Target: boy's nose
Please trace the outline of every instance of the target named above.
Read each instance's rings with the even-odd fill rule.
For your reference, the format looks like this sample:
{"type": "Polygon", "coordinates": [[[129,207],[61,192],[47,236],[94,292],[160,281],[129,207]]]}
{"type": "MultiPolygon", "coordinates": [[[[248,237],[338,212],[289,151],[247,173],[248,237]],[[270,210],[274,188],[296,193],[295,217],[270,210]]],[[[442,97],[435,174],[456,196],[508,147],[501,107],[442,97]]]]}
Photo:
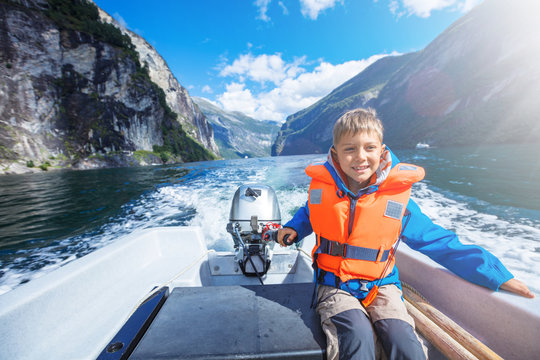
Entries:
{"type": "Polygon", "coordinates": [[[359,149],[356,153],[356,157],[359,159],[365,159],[366,155],[365,151],[363,149],[359,149]]]}

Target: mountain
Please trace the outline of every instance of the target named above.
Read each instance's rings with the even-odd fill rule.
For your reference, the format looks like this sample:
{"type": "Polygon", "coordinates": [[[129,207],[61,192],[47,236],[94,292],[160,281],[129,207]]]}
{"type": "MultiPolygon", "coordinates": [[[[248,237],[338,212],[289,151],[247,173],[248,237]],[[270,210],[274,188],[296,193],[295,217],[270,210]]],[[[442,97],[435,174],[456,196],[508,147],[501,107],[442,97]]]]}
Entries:
{"type": "Polygon", "coordinates": [[[112,19],[102,12],[92,3],[85,0],[0,0],[0,173],[21,172],[37,168],[60,167],[82,168],[214,159],[218,150],[213,140],[213,133],[203,114],[194,106],[186,90],[180,86],[159,54],[141,38],[114,25],[112,19]]]}
{"type": "Polygon", "coordinates": [[[271,121],[261,121],[251,118],[240,112],[229,112],[225,111],[203,98],[193,97],[193,99],[203,113],[213,126],[215,140],[219,147],[220,154],[227,159],[249,157],[263,157],[270,156],[270,152],[272,143],[276,137],[279,130],[278,123],[271,121]]]}
{"type": "MultiPolygon", "coordinates": [[[[394,148],[410,148],[421,142],[426,142],[433,146],[455,146],[482,143],[501,143],[540,142],[540,41],[540,22],[536,19],[539,8],[536,2],[529,0],[510,2],[502,0],[486,0],[455,22],[420,52],[406,55],[403,62],[394,68],[389,69],[387,81],[367,102],[352,103],[332,113],[332,109],[353,95],[334,96],[345,84],[340,87],[313,106],[289,117],[280,132],[281,136],[274,145],[275,154],[282,155],[310,152],[323,152],[328,149],[333,123],[343,111],[359,106],[370,106],[376,109],[385,127],[385,143],[394,148]],[[301,130],[286,131],[296,123],[302,124],[301,130]]],[[[384,57],[351,80],[359,89],[356,93],[359,97],[370,85],[364,74],[390,60],[384,57]]]]}
{"type": "Polygon", "coordinates": [[[170,70],[166,62],[148,42],[134,32],[128,30],[123,27],[105,12],[99,9],[100,19],[104,22],[113,24],[125,34],[129,36],[139,56],[140,61],[147,66],[150,78],[155,83],[165,92],[165,97],[167,105],[178,115],[178,119],[184,129],[189,135],[215,154],[219,154],[219,150],[214,140],[212,127],[203,114],[194,105],[191,97],[186,89],[181,86],[170,70]]]}
{"type": "Polygon", "coordinates": [[[272,147],[272,155],[285,155],[315,153],[325,153],[332,144],[332,131],[335,121],[342,114],[348,110],[360,107],[368,107],[373,105],[381,90],[389,80],[391,76],[405,64],[417,55],[415,53],[405,55],[385,57],[375,62],[360,73],[334,90],[328,95],[311,106],[288,117],[286,121],[282,126],[275,142],[272,147]]]}
{"type": "Polygon", "coordinates": [[[416,60],[409,63],[398,72],[381,92],[376,107],[389,130],[386,137],[388,143],[403,147],[411,147],[421,141],[440,146],[468,145],[478,143],[505,143],[540,142],[540,41],[540,26],[537,2],[525,0],[514,2],[499,0],[486,0],[453,24],[424,49],[416,60]]]}

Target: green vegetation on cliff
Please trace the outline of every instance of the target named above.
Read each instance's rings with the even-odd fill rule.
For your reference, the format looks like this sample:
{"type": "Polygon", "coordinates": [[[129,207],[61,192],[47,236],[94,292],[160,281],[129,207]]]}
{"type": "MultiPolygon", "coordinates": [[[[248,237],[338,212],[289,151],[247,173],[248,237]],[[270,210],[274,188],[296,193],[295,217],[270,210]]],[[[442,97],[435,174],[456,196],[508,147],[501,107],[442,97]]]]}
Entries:
{"type": "MultiPolygon", "coordinates": [[[[97,5],[85,0],[48,0],[48,8],[44,13],[62,30],[74,31],[90,35],[97,41],[104,42],[121,49],[122,54],[133,61],[135,70],[132,74],[130,86],[134,95],[155,97],[163,111],[160,121],[163,138],[163,145],[154,145],[154,152],[165,162],[170,160],[183,161],[211,160],[217,158],[202,145],[188,135],[177,120],[178,116],[167,104],[165,92],[150,79],[147,65],[141,65],[139,56],[129,36],[112,24],[101,22],[97,5]]],[[[63,66],[62,77],[54,80],[60,97],[59,114],[70,135],[66,141],[66,151],[75,159],[90,155],[88,148],[99,149],[103,147],[102,140],[106,139],[109,148],[123,149],[127,146],[122,134],[116,131],[111,119],[115,117],[121,121],[128,121],[131,112],[120,104],[101,98],[96,91],[89,94],[80,91],[85,85],[86,79],[68,66],[63,66]],[[88,139],[87,133],[90,128],[95,135],[92,139],[88,139]],[[81,117],[83,107],[86,118],[81,117]],[[93,106],[86,106],[89,102],[93,106]],[[81,144],[87,141],[87,145],[81,144]]]]}
{"type": "Polygon", "coordinates": [[[101,22],[99,16],[99,11],[96,5],[86,0],[48,0],[49,9],[45,11],[45,14],[58,25],[60,29],[68,29],[86,33],[95,37],[96,39],[121,48],[140,66],[139,57],[128,35],[123,34],[121,30],[111,24],[101,22]]]}

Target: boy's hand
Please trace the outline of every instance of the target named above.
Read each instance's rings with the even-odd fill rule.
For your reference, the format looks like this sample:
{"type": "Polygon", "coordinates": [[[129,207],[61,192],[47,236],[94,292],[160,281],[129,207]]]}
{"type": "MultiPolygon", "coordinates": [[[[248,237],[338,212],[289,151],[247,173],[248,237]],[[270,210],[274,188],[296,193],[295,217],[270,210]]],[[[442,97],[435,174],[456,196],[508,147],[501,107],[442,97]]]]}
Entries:
{"type": "Polygon", "coordinates": [[[501,289],[515,293],[524,297],[530,298],[534,298],[535,296],[528,288],[524,283],[514,278],[506,282],[501,285],[500,288],[501,289]]]}
{"type": "Polygon", "coordinates": [[[294,229],[290,228],[282,228],[278,230],[278,243],[282,246],[287,246],[293,243],[294,239],[296,239],[297,235],[297,233],[294,229]],[[283,240],[285,236],[285,235],[289,235],[287,242],[290,244],[285,244],[283,240]]]}

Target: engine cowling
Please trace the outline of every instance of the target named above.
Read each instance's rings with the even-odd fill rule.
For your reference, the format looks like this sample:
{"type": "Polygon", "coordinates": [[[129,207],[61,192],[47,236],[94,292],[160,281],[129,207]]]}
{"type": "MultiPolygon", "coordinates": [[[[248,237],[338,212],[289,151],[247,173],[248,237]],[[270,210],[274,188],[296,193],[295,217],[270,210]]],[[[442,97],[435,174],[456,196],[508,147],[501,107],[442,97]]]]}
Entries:
{"type": "Polygon", "coordinates": [[[270,267],[273,243],[262,239],[263,232],[270,227],[274,229],[281,226],[281,217],[278,200],[274,190],[271,186],[260,184],[250,184],[241,186],[237,189],[233,197],[231,207],[227,230],[233,238],[236,255],[236,259],[243,273],[247,276],[258,276],[259,278],[267,272],[270,267]]]}

